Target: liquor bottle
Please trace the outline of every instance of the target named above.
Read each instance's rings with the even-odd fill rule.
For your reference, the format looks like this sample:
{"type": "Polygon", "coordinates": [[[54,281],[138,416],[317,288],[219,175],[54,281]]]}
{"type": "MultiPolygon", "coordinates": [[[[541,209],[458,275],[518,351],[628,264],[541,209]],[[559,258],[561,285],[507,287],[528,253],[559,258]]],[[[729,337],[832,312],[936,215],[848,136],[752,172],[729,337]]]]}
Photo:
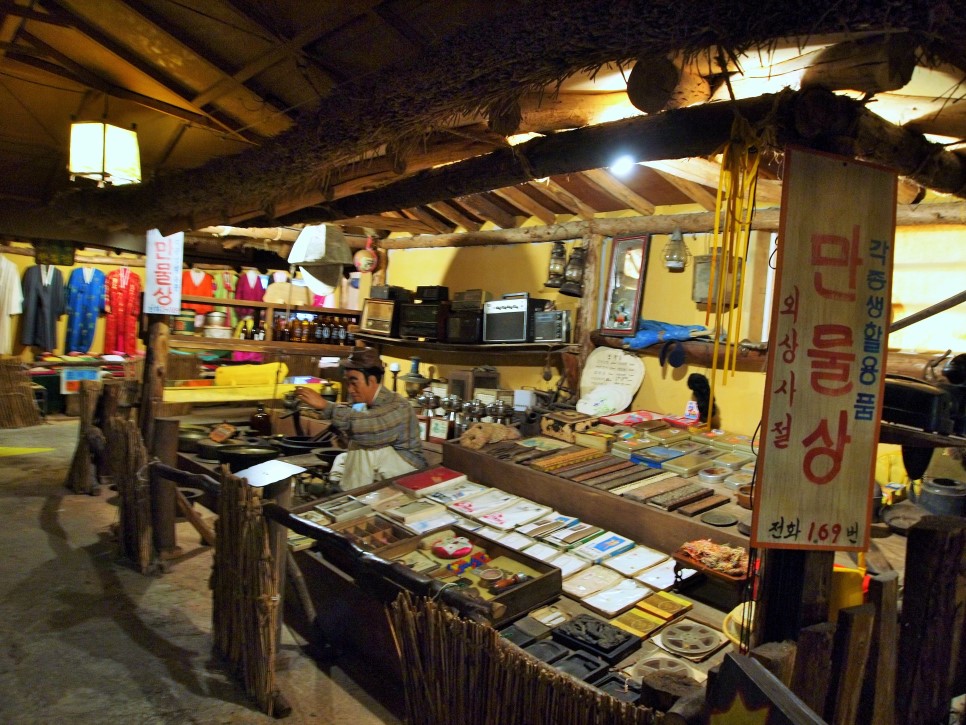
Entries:
{"type": "Polygon", "coordinates": [[[263,404],[259,403],[255,412],[251,414],[249,421],[249,426],[256,435],[268,436],[272,435],[272,418],[266,411],[263,404]]]}
{"type": "Polygon", "coordinates": [[[311,342],[310,331],[310,324],[308,319],[303,319],[301,322],[300,342],[306,343],[311,342]]]}
{"type": "Polygon", "coordinates": [[[255,326],[254,332],[253,339],[257,341],[264,341],[266,337],[266,329],[264,324],[260,313],[257,313],[257,322],[255,326]]]}
{"type": "Polygon", "coordinates": [[[333,344],[344,345],[346,344],[346,330],[341,317],[336,317],[335,320],[333,344]]]}
{"type": "Polygon", "coordinates": [[[332,328],[330,320],[328,317],[323,317],[322,320],[323,329],[322,336],[322,344],[332,344],[331,334],[332,332],[332,328]]]}
{"type": "Polygon", "coordinates": [[[292,342],[300,342],[300,338],[301,328],[295,315],[291,315],[288,323],[289,335],[289,340],[292,342]]]}
{"type": "Polygon", "coordinates": [[[317,344],[322,344],[324,340],[323,339],[323,323],[319,315],[315,315],[314,323],[315,323],[313,338],[313,342],[317,344]]]}

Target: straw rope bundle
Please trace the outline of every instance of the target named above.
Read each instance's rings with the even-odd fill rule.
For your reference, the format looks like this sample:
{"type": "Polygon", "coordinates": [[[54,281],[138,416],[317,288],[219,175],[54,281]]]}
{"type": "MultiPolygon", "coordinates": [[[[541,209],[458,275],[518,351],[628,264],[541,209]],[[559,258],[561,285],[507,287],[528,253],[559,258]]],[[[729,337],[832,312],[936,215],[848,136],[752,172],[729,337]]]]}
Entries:
{"type": "MultiPolygon", "coordinates": [[[[67,488],[78,494],[92,494],[97,488],[98,484],[97,473],[91,456],[95,452],[92,448],[92,439],[101,435],[94,425],[95,413],[103,387],[102,381],[86,380],[80,382],[78,442],[65,482],[67,488]]],[[[98,456],[103,451],[98,450],[98,456]]]]}
{"type": "Polygon", "coordinates": [[[116,487],[119,501],[120,524],[118,537],[122,553],[136,565],[141,573],[148,573],[155,566],[156,558],[153,546],[153,532],[150,497],[150,479],[147,473],[147,454],[137,423],[117,416],[112,416],[104,423],[104,434],[110,444],[105,451],[107,468],[116,487]]]}
{"type": "Polygon", "coordinates": [[[0,428],[16,428],[33,426],[41,424],[41,418],[33,394],[30,381],[19,358],[11,357],[0,358],[0,428]]]}
{"type": "Polygon", "coordinates": [[[655,725],[663,722],[663,715],[650,709],[622,702],[573,678],[526,654],[499,636],[492,627],[460,618],[445,607],[425,598],[416,599],[403,592],[390,608],[393,630],[401,655],[408,721],[414,725],[456,722],[467,724],[498,725],[505,723],[545,723],[549,725],[608,725],[655,725]]]}
{"type": "Polygon", "coordinates": [[[250,487],[245,480],[231,475],[224,468],[220,487],[212,584],[213,594],[213,627],[215,648],[226,658],[233,673],[243,682],[247,692],[267,714],[272,715],[283,701],[276,684],[275,671],[279,617],[279,582],[271,550],[268,523],[262,514],[262,490],[250,487]]]}

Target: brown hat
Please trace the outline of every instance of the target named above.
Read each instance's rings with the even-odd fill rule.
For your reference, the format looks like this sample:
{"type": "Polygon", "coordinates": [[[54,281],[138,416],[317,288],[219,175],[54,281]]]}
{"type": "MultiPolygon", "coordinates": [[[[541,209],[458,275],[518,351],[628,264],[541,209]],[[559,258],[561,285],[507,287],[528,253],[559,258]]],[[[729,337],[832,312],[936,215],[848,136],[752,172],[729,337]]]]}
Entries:
{"type": "Polygon", "coordinates": [[[344,358],[340,361],[340,367],[346,370],[371,370],[373,369],[384,370],[384,365],[377,351],[373,347],[355,348],[348,357],[344,358]]]}

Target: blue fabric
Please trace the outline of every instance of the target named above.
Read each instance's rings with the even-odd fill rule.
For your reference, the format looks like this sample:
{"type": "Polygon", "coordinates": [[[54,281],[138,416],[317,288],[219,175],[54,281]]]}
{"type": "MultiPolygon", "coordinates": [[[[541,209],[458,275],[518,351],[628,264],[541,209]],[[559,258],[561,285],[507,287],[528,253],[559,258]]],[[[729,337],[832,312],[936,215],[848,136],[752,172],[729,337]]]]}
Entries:
{"type": "Polygon", "coordinates": [[[676,340],[681,341],[698,337],[711,336],[711,330],[702,325],[679,325],[653,320],[641,319],[636,334],[624,340],[624,347],[631,349],[641,349],[660,342],[676,340]]]}
{"type": "Polygon", "coordinates": [[[71,273],[67,286],[67,308],[68,320],[66,344],[66,352],[88,352],[93,342],[94,334],[98,318],[104,308],[105,290],[105,274],[99,270],[93,269],[90,283],[84,279],[84,268],[77,268],[71,273]]]}

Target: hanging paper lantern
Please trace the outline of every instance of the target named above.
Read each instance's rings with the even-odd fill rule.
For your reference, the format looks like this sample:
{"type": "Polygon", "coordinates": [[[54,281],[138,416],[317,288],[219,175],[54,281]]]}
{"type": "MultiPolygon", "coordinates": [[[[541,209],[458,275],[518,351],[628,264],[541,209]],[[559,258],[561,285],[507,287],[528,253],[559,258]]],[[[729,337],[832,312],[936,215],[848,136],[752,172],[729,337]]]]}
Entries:
{"type": "Polygon", "coordinates": [[[373,247],[373,241],[371,237],[367,239],[366,248],[358,251],[354,254],[353,259],[354,265],[357,271],[364,273],[369,272],[373,272],[376,268],[378,264],[378,256],[373,247]]]}

